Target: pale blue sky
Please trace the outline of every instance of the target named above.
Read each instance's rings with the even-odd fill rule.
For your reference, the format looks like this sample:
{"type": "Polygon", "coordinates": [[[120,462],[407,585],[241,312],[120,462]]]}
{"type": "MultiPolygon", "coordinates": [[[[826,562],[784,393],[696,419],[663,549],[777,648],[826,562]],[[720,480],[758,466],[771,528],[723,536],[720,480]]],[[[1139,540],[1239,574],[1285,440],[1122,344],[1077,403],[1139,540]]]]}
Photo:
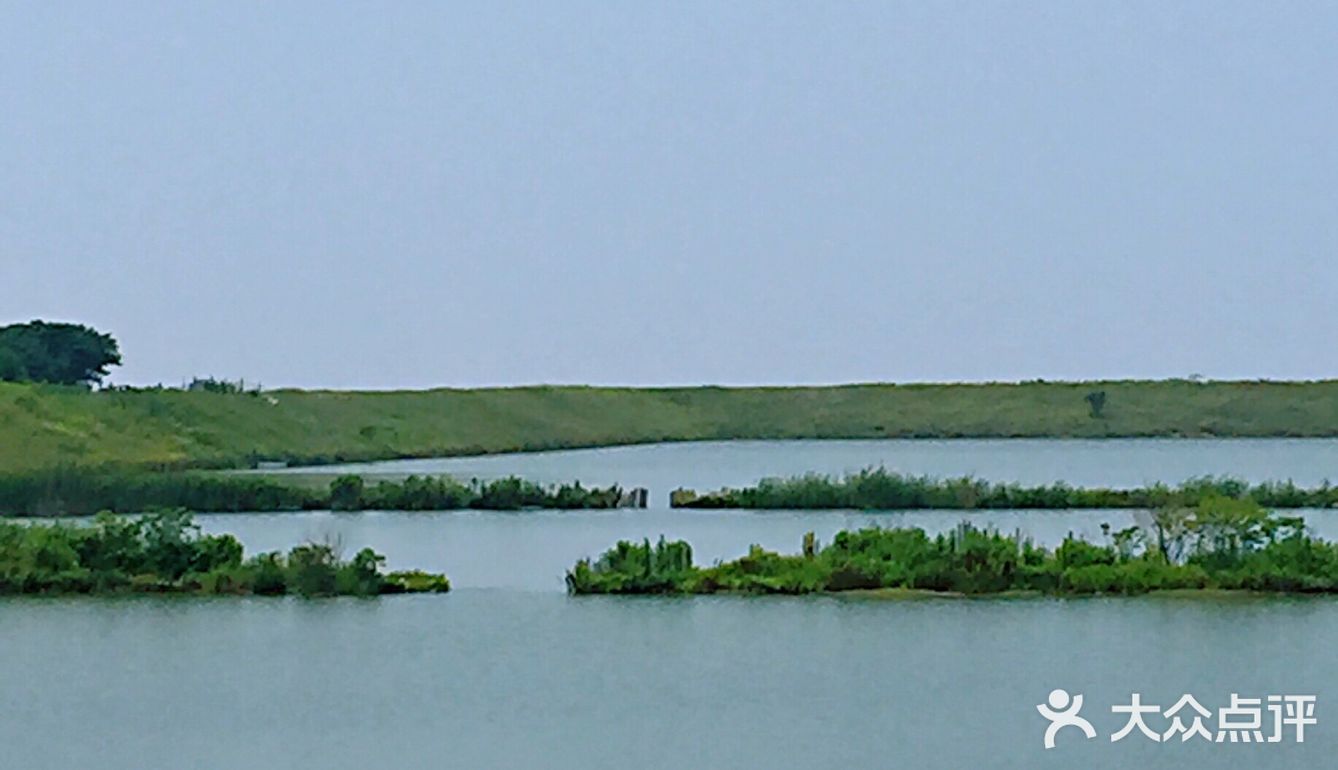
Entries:
{"type": "Polygon", "coordinates": [[[40,317],[86,321],[119,336],[128,363],[114,381],[149,382],[210,374],[280,385],[378,387],[550,382],[637,383],[752,383],[1183,376],[1295,378],[1338,375],[1338,5],[1318,3],[574,3],[0,3],[0,323],[40,317]]]}

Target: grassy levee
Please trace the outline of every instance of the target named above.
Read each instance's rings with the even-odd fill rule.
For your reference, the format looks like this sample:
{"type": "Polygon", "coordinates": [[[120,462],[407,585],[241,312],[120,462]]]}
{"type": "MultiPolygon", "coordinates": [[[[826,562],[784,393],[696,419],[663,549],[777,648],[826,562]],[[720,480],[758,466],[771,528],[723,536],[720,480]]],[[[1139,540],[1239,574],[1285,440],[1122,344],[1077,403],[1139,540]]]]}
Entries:
{"type": "Polygon", "coordinates": [[[66,465],[184,468],[242,467],[261,459],[308,463],[568,448],[677,440],[917,437],[1338,436],[1338,382],[1196,382],[1175,380],[1077,383],[858,385],[828,387],[688,388],[616,388],[569,386],[378,392],[277,390],[258,395],[176,391],[88,392],[73,388],[0,383],[0,471],[22,471],[66,465]],[[1097,416],[1087,395],[1105,392],[1097,416]]]}

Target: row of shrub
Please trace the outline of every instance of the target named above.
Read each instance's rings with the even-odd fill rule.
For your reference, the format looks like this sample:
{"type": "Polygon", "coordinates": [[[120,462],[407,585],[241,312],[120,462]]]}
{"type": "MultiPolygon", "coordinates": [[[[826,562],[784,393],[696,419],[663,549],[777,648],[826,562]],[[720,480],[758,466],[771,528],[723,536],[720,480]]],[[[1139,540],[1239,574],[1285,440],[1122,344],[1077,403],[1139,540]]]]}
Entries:
{"type": "Polygon", "coordinates": [[[839,532],[831,544],[820,548],[810,533],[799,555],[783,555],[755,546],[742,558],[706,567],[693,565],[691,547],[683,541],[620,542],[597,560],[581,560],[566,574],[567,587],[572,594],[690,594],[729,593],[800,594],[868,589],[904,589],[977,595],[1033,591],[1049,595],[1134,594],[1176,589],[1215,589],[1285,592],[1338,592],[1338,545],[1308,536],[1300,519],[1276,516],[1251,501],[1211,496],[1192,508],[1169,507],[1157,511],[1149,528],[1134,527],[1110,534],[1099,544],[1070,537],[1052,551],[1022,538],[966,526],[932,537],[920,529],[867,529],[839,532]]]}
{"type": "Polygon", "coordinates": [[[1006,483],[994,483],[970,477],[950,479],[901,475],[876,467],[840,478],[814,474],[781,479],[767,479],[752,487],[728,489],[700,495],[690,490],[676,490],[671,496],[671,505],[687,508],[904,510],[909,509],[1043,509],[1156,508],[1171,505],[1192,505],[1211,497],[1247,499],[1272,508],[1320,508],[1338,505],[1338,488],[1327,483],[1315,488],[1301,488],[1290,482],[1269,482],[1253,485],[1237,479],[1208,477],[1193,479],[1175,487],[1161,484],[1129,489],[1076,488],[1063,483],[1035,486],[1006,483]]]}
{"type": "Polygon", "coordinates": [[[391,593],[448,591],[449,583],[444,576],[417,571],[384,573],[385,558],[370,549],[361,550],[351,559],[345,561],[331,544],[309,543],[292,548],[288,553],[270,552],[246,558],[241,544],[234,536],[203,534],[186,510],[173,510],[130,517],[101,512],[89,524],[0,522],[0,594],[100,594],[137,592],[325,596],[342,595],[369,596],[391,593]]]}
{"type": "MultiPolygon", "coordinates": [[[[513,477],[463,482],[447,477],[418,476],[367,483],[360,475],[341,475],[323,487],[264,476],[199,472],[112,472],[67,467],[22,474],[0,475],[0,515],[87,515],[103,510],[123,513],[178,507],[197,512],[320,510],[434,510],[609,509],[624,504],[623,490],[617,486],[587,488],[577,483],[548,486],[513,477]]],[[[1155,508],[1192,505],[1209,498],[1247,499],[1271,508],[1323,508],[1338,505],[1338,488],[1325,484],[1310,489],[1289,482],[1252,484],[1229,478],[1199,478],[1177,486],[1157,485],[1131,489],[1075,488],[1062,483],[1040,486],[993,483],[974,478],[944,479],[904,476],[878,468],[839,478],[817,475],[765,480],[755,486],[701,494],[679,489],[670,496],[672,506],[688,508],[909,510],[914,509],[1048,509],[1155,508]]]]}
{"type": "Polygon", "coordinates": [[[616,485],[604,488],[585,488],[578,482],[556,486],[546,486],[514,477],[508,477],[485,482],[476,479],[465,484],[448,477],[428,477],[410,476],[401,481],[381,481],[369,487],[361,476],[345,475],[332,480],[330,487],[329,508],[342,511],[367,510],[519,510],[531,508],[556,509],[606,509],[618,507],[623,497],[622,489],[616,485]]]}
{"type": "Polygon", "coordinates": [[[618,506],[623,496],[620,487],[586,488],[578,483],[548,487],[513,477],[484,482],[475,480],[465,484],[449,478],[412,476],[398,481],[382,481],[368,486],[359,475],[339,476],[326,487],[281,482],[273,477],[195,472],[167,473],[102,472],[70,467],[23,474],[0,475],[0,515],[25,516],[88,515],[104,510],[119,513],[131,513],[160,508],[181,508],[195,512],[263,512],[305,510],[452,510],[469,508],[490,510],[610,508],[618,506]]]}

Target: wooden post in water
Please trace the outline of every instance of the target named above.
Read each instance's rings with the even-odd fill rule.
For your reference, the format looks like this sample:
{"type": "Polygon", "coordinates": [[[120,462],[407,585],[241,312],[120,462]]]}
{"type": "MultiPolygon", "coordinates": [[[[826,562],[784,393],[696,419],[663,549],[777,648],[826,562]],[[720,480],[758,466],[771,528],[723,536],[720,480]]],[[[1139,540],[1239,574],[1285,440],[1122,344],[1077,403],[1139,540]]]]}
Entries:
{"type": "Polygon", "coordinates": [[[625,491],[618,501],[618,508],[631,508],[644,509],[648,507],[648,490],[642,487],[638,487],[625,491]]]}

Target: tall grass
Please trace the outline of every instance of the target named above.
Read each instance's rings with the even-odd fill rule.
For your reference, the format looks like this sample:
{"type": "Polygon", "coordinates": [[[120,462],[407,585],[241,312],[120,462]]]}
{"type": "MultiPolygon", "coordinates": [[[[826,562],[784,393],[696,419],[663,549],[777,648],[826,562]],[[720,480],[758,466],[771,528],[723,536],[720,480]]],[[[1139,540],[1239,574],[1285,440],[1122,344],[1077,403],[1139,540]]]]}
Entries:
{"type": "Polygon", "coordinates": [[[282,482],[271,477],[190,472],[162,473],[106,472],[69,466],[29,473],[0,475],[0,515],[40,516],[86,515],[101,511],[132,513],[162,508],[180,508],[194,512],[261,512],[328,509],[350,511],[369,509],[415,511],[473,509],[492,510],[614,508],[623,500],[621,487],[587,488],[578,483],[546,486],[514,477],[464,483],[449,478],[412,476],[398,481],[381,481],[368,487],[360,476],[339,476],[325,488],[282,482]]]}
{"type": "Polygon", "coordinates": [[[121,513],[132,513],[161,508],[181,508],[196,512],[277,511],[325,508],[326,496],[320,491],[282,483],[261,477],[196,473],[105,472],[66,466],[36,472],[0,475],[0,514],[48,516],[61,515],[88,515],[103,510],[121,513]]]}
{"type": "Polygon", "coordinates": [[[580,483],[546,486],[515,477],[509,477],[488,481],[473,480],[463,483],[447,477],[425,477],[411,476],[401,481],[381,481],[368,488],[360,476],[345,475],[331,482],[328,502],[334,510],[442,510],[605,509],[617,507],[623,496],[621,488],[616,485],[604,488],[585,488],[580,483]]]}
{"type": "Polygon", "coordinates": [[[994,483],[974,478],[939,479],[925,476],[906,476],[873,467],[841,478],[812,474],[782,479],[767,479],[754,486],[700,494],[687,490],[676,490],[670,498],[675,507],[690,508],[907,510],[916,509],[1054,509],[1153,508],[1174,504],[1190,506],[1210,497],[1248,499],[1271,508],[1323,508],[1338,505],[1338,488],[1326,483],[1316,488],[1303,488],[1289,482],[1269,482],[1252,485],[1236,479],[1207,477],[1192,479],[1174,487],[1162,484],[1130,489],[1077,488],[1061,483],[1034,486],[1006,483],[994,483]]]}

